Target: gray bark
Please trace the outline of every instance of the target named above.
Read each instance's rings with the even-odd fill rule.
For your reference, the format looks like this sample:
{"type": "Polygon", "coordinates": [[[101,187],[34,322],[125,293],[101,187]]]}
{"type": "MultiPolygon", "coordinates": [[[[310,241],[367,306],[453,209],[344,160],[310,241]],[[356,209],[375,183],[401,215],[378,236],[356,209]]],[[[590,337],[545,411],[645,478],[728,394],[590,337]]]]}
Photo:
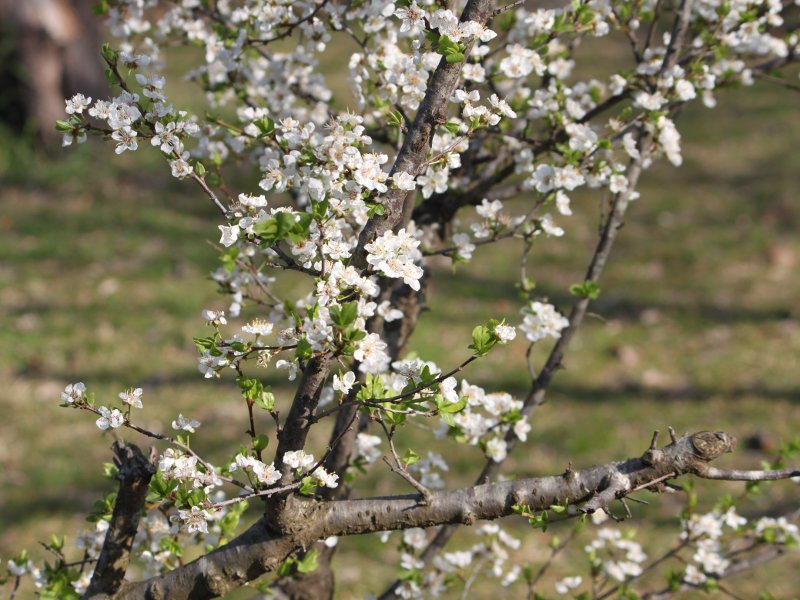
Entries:
{"type": "Polygon", "coordinates": [[[472,524],[479,520],[500,518],[513,514],[515,505],[524,505],[534,511],[547,510],[551,505],[568,503],[574,511],[587,512],[608,508],[608,502],[625,497],[631,490],[651,485],[654,492],[662,489],[664,477],[706,473],[710,462],[735,448],[735,439],[723,433],[701,432],[678,439],[660,450],[654,443],[642,456],[578,471],[569,470],[561,475],[492,483],[459,489],[432,493],[428,504],[421,504],[418,495],[331,501],[294,497],[285,509],[287,526],[283,534],[276,533],[263,517],[249,529],[228,544],[194,561],[161,576],[143,582],[125,583],[115,599],[197,599],[218,597],[278,566],[290,554],[328,536],[342,536],[415,527],[427,527],[452,523],[472,524]]]}

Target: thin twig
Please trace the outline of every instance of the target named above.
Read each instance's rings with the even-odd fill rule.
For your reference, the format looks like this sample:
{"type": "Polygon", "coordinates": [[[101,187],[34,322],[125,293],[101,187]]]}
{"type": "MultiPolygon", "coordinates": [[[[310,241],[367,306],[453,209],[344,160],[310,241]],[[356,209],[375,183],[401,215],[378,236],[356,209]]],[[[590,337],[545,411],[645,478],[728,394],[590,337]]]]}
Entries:
{"type": "Polygon", "coordinates": [[[386,435],[395,464],[393,465],[386,455],[382,457],[384,461],[392,471],[399,475],[404,479],[421,494],[422,498],[421,504],[428,505],[431,499],[431,492],[421,483],[412,476],[402,462],[398,455],[393,441],[394,433],[394,428],[388,429],[382,419],[378,421],[386,435]]]}

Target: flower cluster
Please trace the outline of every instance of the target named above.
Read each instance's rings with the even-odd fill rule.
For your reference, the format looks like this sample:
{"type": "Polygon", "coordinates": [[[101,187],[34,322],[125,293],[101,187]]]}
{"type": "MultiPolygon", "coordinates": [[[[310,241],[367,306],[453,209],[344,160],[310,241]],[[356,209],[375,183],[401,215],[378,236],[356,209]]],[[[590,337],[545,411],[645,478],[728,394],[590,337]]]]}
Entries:
{"type": "Polygon", "coordinates": [[[404,228],[396,233],[388,231],[374,241],[364,246],[368,253],[366,260],[385,276],[391,278],[397,278],[401,279],[414,290],[420,290],[420,279],[423,274],[423,269],[414,263],[422,257],[418,249],[419,241],[409,232],[404,228]]]}
{"type": "Polygon", "coordinates": [[[609,578],[621,582],[631,578],[638,577],[642,572],[642,564],[647,558],[640,544],[625,536],[618,529],[602,528],[598,531],[597,538],[584,548],[592,565],[602,570],[609,578]]]}
{"type": "MultiPolygon", "coordinates": [[[[382,438],[364,430],[352,436],[349,467],[330,473],[304,448],[261,460],[273,430],[256,431],[255,410],[266,410],[280,429],[297,425],[280,419],[289,412],[264,383],[267,369],[315,388],[303,396],[314,419],[320,420],[352,404],[369,416],[362,424],[366,429],[380,423],[389,437],[408,423],[431,429],[429,418],[440,420],[439,437],[481,449],[489,466],[506,460],[509,440],[528,440],[530,406],[502,391],[491,391],[454,376],[437,365],[401,351],[422,307],[422,281],[437,268],[436,254],[468,262],[478,246],[515,238],[529,251],[545,237],[563,237],[581,187],[593,190],[612,204],[635,199],[637,173],[662,156],[675,167],[683,162],[676,112],[696,100],[713,108],[715,90],[736,83],[751,84],[764,65],[780,66],[796,54],[797,34],[787,34],[779,1],[687,3],[685,43],[659,28],[667,8],[651,2],[631,8],[594,0],[534,11],[513,4],[489,24],[465,19],[431,0],[357,3],[258,1],[202,3],[123,0],[101,5],[119,50],[104,47],[103,56],[121,93],[105,101],[77,94],[66,101],[66,120],[58,123],[65,145],[84,141],[90,132],[111,141],[117,154],[137,150],[144,139],[161,152],[174,178],[192,178],[219,210],[220,266],[211,276],[228,298],[226,310],[203,310],[208,336],[195,338],[203,378],[235,375],[251,425],[247,442],[226,469],[215,469],[187,445],[199,422],[180,414],[172,424],[177,439],[151,434],[173,445],[162,452],[152,489],[162,503],[145,517],[135,548],[148,573],[160,573],[180,563],[180,532],[212,546],[231,533],[244,502],[224,499],[223,484],[245,487],[241,498],[283,486],[305,495],[380,464],[382,438]],[[200,62],[186,76],[201,88],[212,110],[203,118],[176,109],[166,100],[163,45],[199,47],[200,62]],[[616,32],[634,43],[633,64],[600,78],[585,78],[576,67],[576,47],[616,32]],[[333,85],[319,69],[320,59],[336,42],[333,33],[354,38],[359,47],[346,64],[353,97],[333,97],[333,85]],[[443,95],[422,144],[408,135],[438,69],[457,64],[459,76],[443,95]],[[224,180],[230,165],[245,164],[258,171],[252,185],[224,180]],[[367,237],[369,219],[388,221],[374,240],[367,237]],[[408,145],[420,148],[412,160],[396,160],[408,145]],[[463,226],[458,219],[470,205],[476,208],[463,226]],[[396,200],[405,196],[405,211],[398,217],[396,200]],[[356,106],[358,114],[337,111],[339,106],[356,106]],[[229,478],[238,470],[249,483],[229,478]]],[[[520,542],[493,524],[477,528],[482,540],[468,549],[442,553],[425,566],[420,557],[429,539],[424,530],[410,529],[401,536],[402,597],[441,593],[456,580],[485,569],[503,585],[512,585],[524,571],[510,562],[520,542]]],[[[730,564],[723,537],[744,532],[747,521],[730,509],[689,518],[683,542],[694,552],[682,581],[695,586],[721,575],[730,564]]],[[[646,556],[641,546],[618,530],[604,528],[586,548],[594,572],[617,584],[628,584],[641,575],[646,556]]],[[[84,383],[72,383],[60,395],[65,406],[93,411],[100,430],[132,427],[132,409],[143,409],[141,387],[119,393],[120,407],[96,406],[84,383]]],[[[528,343],[559,338],[570,323],[551,303],[534,299],[524,259],[520,287],[527,300],[519,330],[528,343]]],[[[443,455],[428,449],[423,456],[411,452],[407,470],[426,488],[442,488],[449,468],[443,455]]],[[[760,543],[797,544],[798,527],[784,519],[757,520],[746,535],[760,543]]],[[[473,358],[483,357],[494,344],[514,342],[518,329],[496,321],[473,334],[473,358]]],[[[106,521],[101,518],[79,541],[90,558],[96,558],[106,521]]],[[[25,558],[9,562],[9,571],[47,578],[25,558]]],[[[571,575],[554,584],[557,594],[574,593],[584,581],[571,575]]],[[[88,583],[86,571],[72,583],[81,594],[88,583]]]]}
{"type": "Polygon", "coordinates": [[[549,337],[556,339],[561,338],[561,331],[569,326],[569,320],[558,312],[553,305],[537,301],[533,301],[523,312],[524,316],[523,321],[519,328],[525,335],[525,339],[533,343],[549,337]]]}

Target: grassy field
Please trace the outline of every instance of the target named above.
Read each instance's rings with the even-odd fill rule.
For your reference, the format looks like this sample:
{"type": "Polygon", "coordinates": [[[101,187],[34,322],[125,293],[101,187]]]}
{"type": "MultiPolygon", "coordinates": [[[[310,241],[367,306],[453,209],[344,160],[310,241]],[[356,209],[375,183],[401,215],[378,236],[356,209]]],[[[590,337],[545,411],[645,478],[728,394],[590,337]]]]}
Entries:
{"type": "MultiPolygon", "coordinates": [[[[773,455],[778,443],[800,433],[800,251],[797,141],[800,137],[800,110],[795,96],[776,88],[760,87],[722,95],[717,111],[695,107],[681,116],[686,162],[680,170],[661,164],[643,177],[642,198],[632,208],[601,285],[603,293],[558,375],[547,405],[537,412],[528,444],[520,447],[504,472],[518,476],[559,472],[571,461],[578,467],[641,453],[653,429],[724,430],[742,439],[758,437],[760,449],[743,449],[724,463],[752,467],[773,455]]],[[[58,408],[58,395],[66,383],[83,380],[101,401],[132,385],[145,387],[145,424],[157,429],[181,411],[203,421],[201,447],[212,460],[224,461],[238,444],[246,425],[238,393],[230,378],[205,382],[197,371],[192,335],[203,335],[200,309],[225,306],[206,274],[216,265],[215,252],[205,241],[217,239],[215,211],[196,189],[171,179],[151,151],[116,159],[108,146],[90,144],[68,151],[57,161],[43,161],[20,140],[0,133],[0,382],[0,559],[56,532],[73,533],[108,484],[100,475],[112,438],[100,435],[89,416],[58,408]]],[[[464,358],[472,325],[492,316],[518,322],[512,246],[504,253],[480,253],[454,277],[444,265],[437,273],[413,349],[445,366],[464,358]]],[[[581,277],[596,234],[596,204],[589,194],[576,198],[565,238],[543,242],[532,260],[532,274],[551,301],[565,309],[570,300],[565,290],[581,277]]],[[[359,597],[392,574],[392,551],[377,557],[364,538],[344,541],[337,557],[341,598],[359,597]]],[[[464,376],[491,388],[525,394],[528,383],[523,344],[512,344],[471,367],[464,376]]],[[[800,560],[789,558],[733,583],[749,598],[764,590],[788,598],[800,588],[800,560]]],[[[632,524],[652,540],[676,527],[677,503],[661,501],[638,512],[632,524]]],[[[782,482],[745,506],[749,514],[780,513],[798,505],[798,486],[782,482]]],[[[447,484],[468,483],[481,461],[479,452],[461,451],[447,484]]],[[[362,483],[364,493],[387,493],[404,488],[379,469],[362,483]]],[[[547,535],[529,534],[520,554],[535,564],[546,556],[547,535]]],[[[704,507],[722,493],[740,493],[742,485],[702,486],[704,507]]],[[[279,402],[288,402],[288,388],[278,387],[279,402]]],[[[487,588],[477,588],[476,597],[493,593],[487,588]]],[[[507,524],[521,534],[523,522],[507,524]]]]}

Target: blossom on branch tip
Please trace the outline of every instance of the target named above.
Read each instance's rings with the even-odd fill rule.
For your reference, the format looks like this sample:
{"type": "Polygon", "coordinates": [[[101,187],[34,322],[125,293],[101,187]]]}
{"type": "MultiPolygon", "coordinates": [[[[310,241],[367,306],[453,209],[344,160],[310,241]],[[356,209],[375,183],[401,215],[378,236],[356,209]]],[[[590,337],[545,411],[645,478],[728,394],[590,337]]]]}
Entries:
{"type": "Polygon", "coordinates": [[[78,383],[68,384],[60,395],[62,402],[71,404],[82,400],[86,392],[86,385],[82,382],[76,382],[78,383]]]}
{"type": "Polygon", "coordinates": [[[353,357],[360,362],[359,371],[366,373],[380,373],[386,369],[390,361],[388,354],[386,353],[387,345],[377,333],[370,333],[365,337],[359,341],[353,357]]]}
{"type": "Polygon", "coordinates": [[[516,337],[516,330],[514,326],[500,324],[495,326],[494,331],[495,334],[501,343],[506,343],[515,339],[516,337]]]}
{"type": "Polygon", "coordinates": [[[335,473],[330,473],[320,466],[312,474],[315,480],[322,486],[330,488],[336,488],[338,485],[338,480],[339,476],[335,473]]]}
{"type": "Polygon", "coordinates": [[[423,274],[423,269],[414,263],[422,256],[418,248],[420,242],[403,228],[396,233],[388,231],[364,247],[368,251],[367,262],[372,265],[388,278],[402,278],[405,283],[415,290],[420,290],[419,280],[423,274]]]}
{"type": "Polygon", "coordinates": [[[507,444],[504,439],[497,437],[487,441],[485,451],[487,456],[495,462],[502,462],[507,456],[507,444]]]}
{"type": "Polygon", "coordinates": [[[219,311],[204,309],[201,314],[204,321],[210,324],[217,325],[223,325],[227,324],[224,311],[219,311]]]}
{"type": "Polygon", "coordinates": [[[125,403],[133,407],[138,408],[143,408],[142,399],[143,392],[142,388],[132,388],[122,392],[118,395],[121,400],[125,403]]]}
{"type": "Polygon", "coordinates": [[[191,433],[195,432],[196,428],[200,426],[200,422],[196,420],[185,417],[183,414],[179,414],[177,420],[173,420],[171,424],[173,429],[181,431],[187,431],[191,433]]]}
{"type": "Polygon", "coordinates": [[[244,333],[255,335],[258,337],[270,335],[274,328],[273,323],[260,319],[255,319],[241,328],[244,333]]]}
{"type": "Polygon", "coordinates": [[[229,471],[234,472],[240,468],[245,469],[250,469],[256,477],[259,482],[268,485],[272,485],[278,482],[281,478],[280,472],[275,468],[274,463],[266,464],[254,457],[240,453],[235,458],[235,462],[229,465],[229,471]]]}

